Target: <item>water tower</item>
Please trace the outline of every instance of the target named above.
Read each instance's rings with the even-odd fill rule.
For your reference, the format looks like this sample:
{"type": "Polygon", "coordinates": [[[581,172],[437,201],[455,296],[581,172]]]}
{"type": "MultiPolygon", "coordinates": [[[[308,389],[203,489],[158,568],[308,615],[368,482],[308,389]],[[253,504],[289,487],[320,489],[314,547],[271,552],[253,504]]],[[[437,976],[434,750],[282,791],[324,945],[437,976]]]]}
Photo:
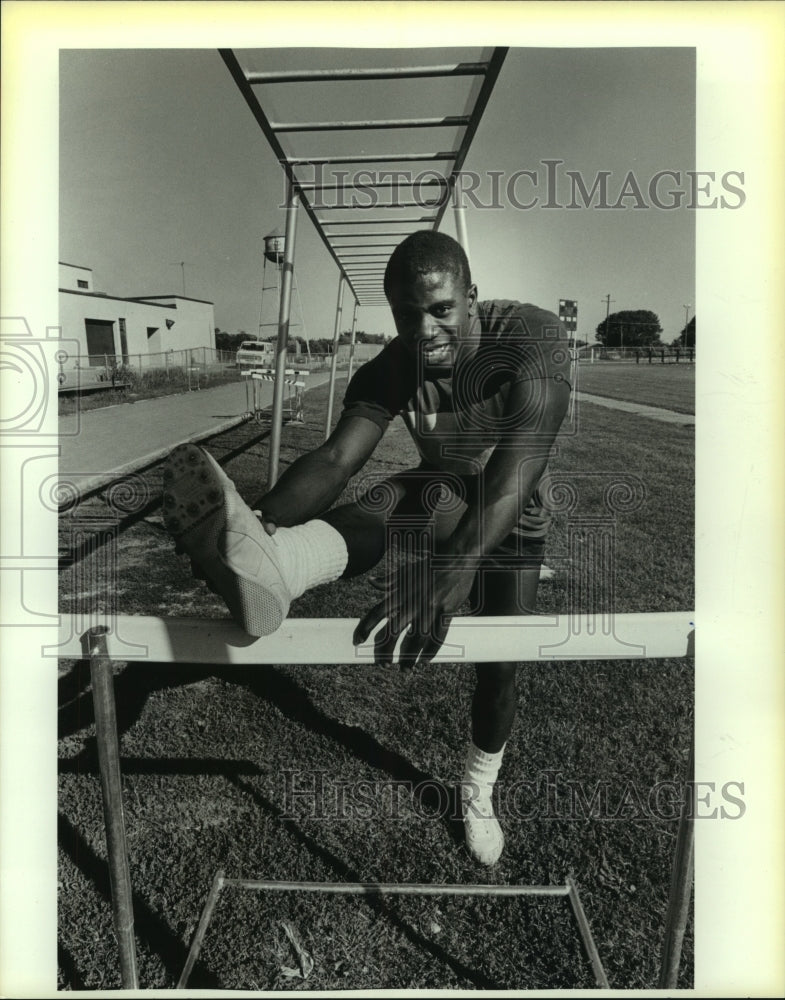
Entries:
{"type": "Polygon", "coordinates": [[[284,257],[285,245],[285,237],[277,227],[264,237],[265,250],[264,251],[266,260],[281,266],[284,257]]]}
{"type": "MultiPolygon", "coordinates": [[[[264,236],[262,295],[260,304],[259,339],[271,339],[274,343],[277,337],[281,287],[281,278],[285,249],[285,235],[277,228],[264,236]],[[265,297],[265,293],[275,290],[275,294],[265,297]],[[272,266],[268,276],[268,263],[272,266]]],[[[310,345],[305,331],[302,307],[295,270],[292,276],[292,301],[290,311],[290,339],[304,341],[306,353],[310,356],[310,345]]]]}

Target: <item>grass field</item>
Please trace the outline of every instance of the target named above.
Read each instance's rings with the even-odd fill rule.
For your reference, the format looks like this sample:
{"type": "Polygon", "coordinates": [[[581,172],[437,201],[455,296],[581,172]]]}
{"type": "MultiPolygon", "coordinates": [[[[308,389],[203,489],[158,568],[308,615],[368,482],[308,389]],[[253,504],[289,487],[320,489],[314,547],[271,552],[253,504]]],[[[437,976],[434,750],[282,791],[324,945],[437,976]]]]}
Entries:
{"type": "Polygon", "coordinates": [[[580,365],[577,386],[578,390],[597,395],[669,409],[683,413],[695,413],[695,378],[696,368],[695,364],[651,363],[643,361],[639,364],[630,363],[598,362],[593,364],[585,362],[580,365]]]}
{"type": "MultiPolygon", "coordinates": [[[[116,689],[141,985],[169,989],[178,978],[213,875],[220,867],[231,877],[337,881],[562,884],[569,874],[575,879],[613,989],[655,988],[677,822],[675,783],[683,781],[693,721],[693,669],[683,660],[616,660],[599,662],[524,663],[519,666],[519,714],[496,791],[508,845],[498,866],[480,869],[466,855],[454,800],[466,745],[473,672],[468,664],[440,664],[410,672],[357,664],[325,667],[284,664],[261,669],[117,664],[116,689]],[[664,790],[665,808],[652,808],[657,789],[664,790]]],[[[554,899],[368,899],[225,890],[212,921],[190,987],[265,990],[591,988],[593,979],[566,901],[554,899]],[[314,959],[307,981],[286,973],[299,963],[284,924],[314,959]]],[[[558,512],[546,555],[557,576],[540,587],[540,612],[556,612],[597,599],[618,611],[690,610],[693,605],[693,430],[582,403],[576,433],[566,427],[552,464],[555,477],[574,484],[580,498],[571,518],[609,516],[604,497],[609,484],[635,498],[612,517],[614,575],[594,594],[582,591],[569,558],[570,519],[558,512]]],[[[82,662],[61,661],[59,687],[59,988],[115,989],[120,983],[110,906],[88,669],[82,662]]],[[[92,546],[84,539],[109,517],[99,497],[61,518],[61,610],[116,610],[132,614],[226,617],[222,603],[193,579],[163,530],[159,511],[160,466],[146,473],[150,500],[118,521],[116,546],[92,546]]],[[[257,424],[245,424],[209,443],[249,502],[262,493],[268,432],[257,424]]],[[[314,589],[293,604],[292,616],[357,617],[379,598],[366,577],[314,589]]],[[[306,425],[284,428],[281,464],[320,442],[325,386],[306,396],[306,425]]],[[[415,460],[406,430],[394,424],[373,456],[372,471],[391,471],[415,460]]],[[[692,924],[683,948],[680,987],[692,985],[692,924]]]]}

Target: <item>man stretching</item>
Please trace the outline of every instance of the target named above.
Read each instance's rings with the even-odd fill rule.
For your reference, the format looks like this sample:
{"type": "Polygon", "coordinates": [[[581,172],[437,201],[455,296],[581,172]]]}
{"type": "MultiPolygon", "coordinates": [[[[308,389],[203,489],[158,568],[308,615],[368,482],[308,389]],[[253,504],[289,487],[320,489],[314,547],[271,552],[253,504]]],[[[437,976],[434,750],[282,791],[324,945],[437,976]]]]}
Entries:
{"type": "MultiPolygon", "coordinates": [[[[170,455],[164,473],[164,523],[203,579],[223,598],[236,621],[252,636],[269,635],[281,625],[292,601],[310,587],[366,572],[387,556],[387,596],[358,622],[352,641],[360,645],[386,620],[375,641],[378,662],[427,663],[443,645],[451,617],[464,608],[493,617],[533,614],[550,517],[543,496],[548,458],[569,403],[569,356],[566,332],[554,314],[514,301],[479,302],[464,251],[454,239],[435,231],[419,231],[405,239],[394,251],[385,270],[384,288],[398,335],[376,357],[358,369],[346,392],[342,415],[331,437],[317,449],[296,459],[252,512],[210,454],[194,445],[181,445],[170,455]],[[422,464],[371,484],[355,502],[331,508],[352,477],[363,468],[392,420],[400,414],[417,445],[422,464]]],[[[515,662],[478,663],[471,715],[471,738],[460,790],[467,846],[475,860],[491,866],[499,859],[505,841],[490,800],[516,710],[515,662]]]]}

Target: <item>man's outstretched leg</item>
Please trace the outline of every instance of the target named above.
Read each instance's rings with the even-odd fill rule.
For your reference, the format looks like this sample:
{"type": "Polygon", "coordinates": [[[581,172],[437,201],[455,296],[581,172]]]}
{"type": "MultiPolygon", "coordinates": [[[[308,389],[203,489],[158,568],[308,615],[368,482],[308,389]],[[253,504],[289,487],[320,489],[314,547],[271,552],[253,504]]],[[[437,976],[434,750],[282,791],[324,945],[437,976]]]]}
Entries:
{"type": "Polygon", "coordinates": [[[181,550],[186,552],[208,583],[224,600],[237,623],[252,636],[265,636],[275,631],[287,615],[291,601],[310,587],[339,578],[348,563],[347,546],[341,534],[323,521],[313,520],[294,529],[279,529],[273,537],[267,533],[219,465],[205,449],[187,443],[175,449],[168,458],[164,471],[163,517],[165,525],[181,550]]]}
{"type": "Polygon", "coordinates": [[[211,588],[223,597],[234,619],[252,636],[272,634],[287,616],[290,602],[314,586],[362,573],[376,565],[385,553],[388,534],[387,525],[390,514],[404,504],[417,506],[426,479],[416,470],[388,478],[383,485],[390,507],[360,502],[340,506],[315,519],[289,527],[278,527],[273,535],[268,534],[216,461],[202,448],[189,444],[177,447],[168,458],[164,471],[163,520],[179,549],[186,553],[211,588]]]}
{"type": "MultiPolygon", "coordinates": [[[[474,859],[483,865],[491,865],[497,862],[504,848],[504,834],[493,809],[492,794],[502,762],[506,744],[512,729],[517,707],[516,666],[515,662],[489,662],[476,665],[476,683],[472,705],[472,736],[466,758],[461,786],[461,799],[467,848],[474,859]]],[[[490,615],[512,615],[533,614],[539,577],[539,570],[544,544],[534,544],[527,552],[525,565],[520,570],[492,571],[484,574],[482,581],[482,611],[490,615]]]]}

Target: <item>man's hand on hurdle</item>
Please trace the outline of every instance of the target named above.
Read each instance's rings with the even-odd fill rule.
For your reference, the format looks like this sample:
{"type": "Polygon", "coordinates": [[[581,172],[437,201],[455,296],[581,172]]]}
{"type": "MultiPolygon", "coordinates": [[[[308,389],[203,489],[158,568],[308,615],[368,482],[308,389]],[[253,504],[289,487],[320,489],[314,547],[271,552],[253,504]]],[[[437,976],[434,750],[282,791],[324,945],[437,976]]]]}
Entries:
{"type": "Polygon", "coordinates": [[[365,642],[386,618],[386,624],[374,637],[375,660],[382,665],[390,665],[395,659],[404,668],[430,662],[444,643],[452,618],[468,599],[475,574],[475,569],[457,568],[432,569],[427,560],[404,564],[386,578],[387,591],[385,599],[371,609],[359,622],[353,634],[353,643],[358,646],[365,642]],[[400,648],[396,658],[396,648],[400,639],[400,648]]]}

